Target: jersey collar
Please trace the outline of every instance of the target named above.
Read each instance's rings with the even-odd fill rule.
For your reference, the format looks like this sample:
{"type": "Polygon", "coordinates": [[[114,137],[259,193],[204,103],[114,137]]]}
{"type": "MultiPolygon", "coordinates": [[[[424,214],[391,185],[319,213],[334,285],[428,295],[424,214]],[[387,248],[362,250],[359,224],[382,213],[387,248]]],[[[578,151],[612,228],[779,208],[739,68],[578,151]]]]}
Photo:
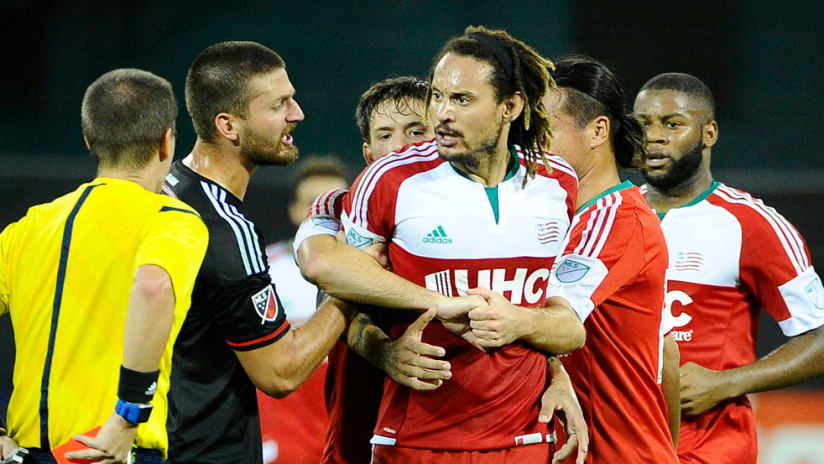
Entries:
{"type": "Polygon", "coordinates": [[[625,180],[625,181],[612,187],[596,196],[580,207],[576,212],[577,214],[585,210],[599,199],[617,191],[623,190],[629,188],[634,187],[634,184],[629,180],[625,180]]]}
{"type": "MultiPolygon", "coordinates": [[[[710,187],[689,202],[679,207],[675,208],[671,208],[669,211],[688,207],[693,206],[703,201],[711,195],[712,193],[720,184],[718,181],[713,181],[710,187]]],[[[660,219],[663,219],[668,212],[662,213],[655,212],[660,219]]]]}
{"type": "MultiPolygon", "coordinates": [[[[510,156],[511,154],[508,166],[508,171],[504,178],[501,182],[507,181],[516,175],[520,167],[519,157],[518,157],[515,145],[509,145],[510,156]]],[[[453,170],[463,177],[473,182],[475,182],[472,178],[462,171],[456,168],[452,162],[449,163],[453,170]]]]}

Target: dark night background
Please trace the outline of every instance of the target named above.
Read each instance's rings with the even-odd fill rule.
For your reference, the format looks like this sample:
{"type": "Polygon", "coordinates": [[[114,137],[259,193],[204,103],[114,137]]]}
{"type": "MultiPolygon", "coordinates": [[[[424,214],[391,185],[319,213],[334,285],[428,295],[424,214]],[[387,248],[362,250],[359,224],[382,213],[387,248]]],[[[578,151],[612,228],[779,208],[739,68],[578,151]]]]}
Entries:
{"type": "MultiPolygon", "coordinates": [[[[824,7],[820,2],[784,2],[703,1],[681,2],[564,0],[523,2],[456,1],[272,2],[164,1],[99,2],[77,1],[62,3],[5,0],[0,3],[0,37],[4,38],[0,126],[0,228],[24,215],[27,208],[67,192],[94,176],[94,166],[83,144],[80,129],[80,104],[86,86],[101,74],[117,67],[140,67],[169,79],[179,99],[177,157],[184,157],[194,142],[194,133],[183,103],[184,78],[189,64],[204,47],[222,40],[254,40],[281,53],[307,119],[293,133],[303,155],[336,153],[348,162],[354,175],[362,168],[359,135],[352,116],[359,96],[371,83],[393,75],[425,75],[436,51],[449,38],[473,23],[504,28],[550,58],[572,52],[588,54],[609,64],[625,84],[628,105],[643,82],[660,72],[677,71],[698,75],[715,92],[720,139],[713,152],[715,178],[758,195],[794,223],[807,240],[815,264],[824,263],[824,216],[818,209],[824,199],[824,160],[819,153],[824,63],[823,31],[824,7]]],[[[271,242],[292,234],[285,212],[292,168],[261,168],[247,194],[247,210],[271,242]]],[[[0,319],[0,412],[4,412],[10,391],[13,347],[8,316],[0,319]]],[[[776,325],[767,315],[762,322],[759,356],[766,353],[784,340],[776,325]]],[[[821,380],[804,385],[824,389],[821,380]]]]}

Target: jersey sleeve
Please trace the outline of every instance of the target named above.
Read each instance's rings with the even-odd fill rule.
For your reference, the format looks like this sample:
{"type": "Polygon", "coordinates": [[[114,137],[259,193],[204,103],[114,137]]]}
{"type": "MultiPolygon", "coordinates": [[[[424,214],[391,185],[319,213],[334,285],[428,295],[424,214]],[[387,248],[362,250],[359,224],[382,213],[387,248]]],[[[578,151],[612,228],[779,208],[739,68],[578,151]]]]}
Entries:
{"type": "Polygon", "coordinates": [[[346,234],[347,242],[352,246],[363,249],[376,243],[380,243],[389,241],[393,232],[394,224],[395,205],[399,183],[398,178],[392,171],[392,161],[390,156],[374,163],[361,173],[353,184],[348,195],[344,198],[342,223],[346,234]]]}
{"type": "Polygon", "coordinates": [[[572,167],[564,160],[559,156],[547,154],[547,161],[552,170],[549,176],[556,179],[561,187],[566,191],[567,195],[566,205],[569,219],[572,220],[575,213],[577,201],[579,181],[577,175],[572,167]]]}
{"type": "Polygon", "coordinates": [[[585,211],[575,218],[564,250],[554,264],[547,287],[547,297],[563,297],[572,307],[581,320],[585,321],[595,308],[624,285],[634,280],[644,267],[644,247],[640,220],[632,213],[619,214],[621,199],[620,194],[613,194],[598,201],[598,206],[585,211]]]}
{"type": "Polygon", "coordinates": [[[297,252],[301,245],[306,239],[319,235],[328,235],[335,236],[341,228],[341,217],[343,213],[343,204],[346,196],[348,196],[348,191],[335,189],[328,192],[318,197],[313,203],[307,215],[300,225],[293,241],[293,252],[296,257],[297,252]]]}
{"type": "Polygon", "coordinates": [[[216,329],[230,348],[236,351],[246,351],[260,348],[275,342],[288,332],[289,326],[283,306],[269,275],[269,269],[260,234],[254,224],[244,218],[230,218],[210,225],[210,245],[196,285],[203,289],[200,296],[208,299],[208,307],[213,312],[206,317],[213,317],[216,329]]]}
{"type": "Polygon", "coordinates": [[[740,282],[753,293],[756,300],[778,323],[785,336],[794,336],[824,325],[824,289],[820,278],[813,267],[805,241],[792,224],[773,209],[757,200],[737,215],[742,224],[742,248],[740,260],[740,282]]]}
{"type": "Polygon", "coordinates": [[[136,255],[135,268],[145,265],[155,265],[164,269],[171,279],[176,302],[184,302],[187,310],[190,304],[192,290],[208,245],[208,230],[197,213],[181,203],[179,205],[162,207],[158,213],[154,215],[136,255]]]}

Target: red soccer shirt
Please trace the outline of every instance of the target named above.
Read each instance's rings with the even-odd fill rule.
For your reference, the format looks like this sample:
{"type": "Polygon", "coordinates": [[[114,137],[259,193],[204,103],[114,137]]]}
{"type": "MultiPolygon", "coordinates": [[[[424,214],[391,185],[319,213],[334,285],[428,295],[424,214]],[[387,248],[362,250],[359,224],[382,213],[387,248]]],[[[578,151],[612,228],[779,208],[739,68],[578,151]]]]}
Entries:
{"type": "MultiPolygon", "coordinates": [[[[514,161],[506,178],[495,188],[487,188],[471,180],[439,158],[436,143],[427,141],[376,161],[356,180],[345,207],[344,223],[349,243],[360,247],[386,241],[394,272],[410,281],[450,296],[463,294],[469,288],[484,286],[502,294],[516,305],[543,305],[550,264],[561,249],[562,237],[568,227],[577,192],[577,178],[571,168],[557,157],[551,157],[552,173],[543,169],[523,187],[526,168],[514,161]]],[[[489,450],[546,442],[547,426],[538,423],[539,400],[545,386],[545,355],[520,343],[483,353],[449,332],[435,321],[426,328],[422,341],[444,347],[452,367],[452,378],[435,391],[417,392],[386,379],[373,444],[442,450],[489,450]]],[[[396,339],[414,318],[415,312],[399,311],[390,332],[396,339]]]]}
{"type": "MultiPolygon", "coordinates": [[[[728,369],[751,363],[756,360],[756,337],[761,308],[765,309],[778,323],[785,335],[794,336],[821,326],[824,322],[824,289],[810,262],[810,256],[803,239],[792,225],[777,212],[749,194],[716,182],[707,191],[685,206],[669,210],[663,217],[662,226],[669,250],[668,289],[665,315],[671,318],[672,333],[679,345],[682,363],[693,362],[713,370],[728,369]]],[[[701,415],[682,419],[679,446],[679,457],[682,463],[712,462],[717,463],[755,464],[757,453],[756,431],[750,403],[745,396],[722,403],[701,415]]]]}
{"type": "Polygon", "coordinates": [[[548,296],[562,296],[570,303],[585,325],[587,336],[585,346],[562,358],[579,398],[591,435],[587,463],[641,463],[660,464],[677,462],[668,426],[664,397],[658,382],[662,353],[661,324],[666,285],[667,249],[658,219],[632,184],[626,182],[603,193],[579,209],[573,220],[563,254],[556,262],[547,290],[548,296]]]}

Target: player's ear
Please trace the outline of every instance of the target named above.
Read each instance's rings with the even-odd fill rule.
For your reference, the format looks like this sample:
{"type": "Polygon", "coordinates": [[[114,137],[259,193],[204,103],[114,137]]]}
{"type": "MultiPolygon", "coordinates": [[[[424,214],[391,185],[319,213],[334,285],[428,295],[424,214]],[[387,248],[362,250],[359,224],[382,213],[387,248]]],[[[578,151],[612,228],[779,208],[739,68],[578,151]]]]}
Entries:
{"type": "Polygon", "coordinates": [[[362,151],[363,157],[367,165],[371,164],[374,160],[374,156],[369,146],[365,141],[362,146],[362,151]]]}
{"type": "Polygon", "coordinates": [[[517,91],[515,94],[508,98],[503,102],[504,104],[503,122],[508,123],[516,120],[523,110],[525,102],[524,95],[517,91]]]}
{"type": "Polygon", "coordinates": [[[85,144],[89,150],[90,152],[91,150],[90,143],[87,137],[85,135],[83,138],[85,144]]]}
{"type": "Polygon", "coordinates": [[[706,124],[702,128],[702,144],[704,148],[708,148],[712,147],[716,143],[718,139],[719,131],[716,121],[713,120],[706,124]]]}
{"type": "Polygon", "coordinates": [[[235,143],[239,142],[239,135],[238,126],[239,120],[234,116],[228,113],[223,112],[216,115],[214,121],[215,127],[218,134],[219,135],[235,143]]]}
{"type": "Polygon", "coordinates": [[[168,158],[173,158],[174,154],[175,144],[175,139],[174,130],[171,128],[167,128],[164,134],[160,144],[159,151],[159,160],[164,163],[168,158]]]}
{"type": "Polygon", "coordinates": [[[598,147],[609,141],[610,127],[610,121],[608,117],[604,116],[598,116],[589,122],[585,128],[588,132],[590,136],[590,148],[593,149],[598,147]]]}

